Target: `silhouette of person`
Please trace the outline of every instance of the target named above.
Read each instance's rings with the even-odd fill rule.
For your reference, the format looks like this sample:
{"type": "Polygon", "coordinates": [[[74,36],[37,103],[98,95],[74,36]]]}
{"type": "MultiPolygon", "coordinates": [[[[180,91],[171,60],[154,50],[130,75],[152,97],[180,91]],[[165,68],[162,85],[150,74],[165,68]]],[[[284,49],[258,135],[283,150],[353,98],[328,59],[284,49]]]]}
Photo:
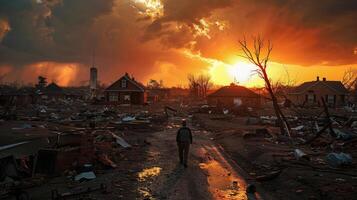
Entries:
{"type": "Polygon", "coordinates": [[[182,121],[182,127],[178,130],[176,138],[176,140],[178,147],[180,163],[184,165],[185,168],[187,168],[187,161],[189,152],[190,144],[192,144],[192,134],[190,128],[189,129],[186,125],[186,121],[182,121]]]}

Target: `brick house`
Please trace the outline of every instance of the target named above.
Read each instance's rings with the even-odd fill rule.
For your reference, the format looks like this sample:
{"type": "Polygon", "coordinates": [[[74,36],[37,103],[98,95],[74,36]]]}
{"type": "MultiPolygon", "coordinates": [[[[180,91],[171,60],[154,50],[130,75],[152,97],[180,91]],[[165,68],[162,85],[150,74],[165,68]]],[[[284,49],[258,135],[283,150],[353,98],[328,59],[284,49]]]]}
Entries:
{"type": "Polygon", "coordinates": [[[348,90],[344,86],[340,81],[328,81],[324,77],[322,81],[317,77],[316,81],[305,82],[292,90],[288,95],[289,100],[295,104],[295,105],[318,106],[322,105],[321,98],[324,98],[325,102],[331,107],[340,107],[346,105],[347,101],[348,90]]]}
{"type": "Polygon", "coordinates": [[[233,84],[228,85],[230,86],[225,86],[210,94],[207,97],[208,104],[213,105],[229,107],[237,107],[241,106],[250,107],[260,107],[261,105],[261,96],[252,91],[247,88],[246,87],[233,84]]]}
{"type": "Polygon", "coordinates": [[[104,94],[106,103],[111,104],[131,104],[138,105],[145,104],[147,101],[147,94],[145,86],[135,80],[134,77],[130,77],[128,73],[125,74],[125,75],[120,78],[115,82],[107,88],[105,89],[104,94]]]}

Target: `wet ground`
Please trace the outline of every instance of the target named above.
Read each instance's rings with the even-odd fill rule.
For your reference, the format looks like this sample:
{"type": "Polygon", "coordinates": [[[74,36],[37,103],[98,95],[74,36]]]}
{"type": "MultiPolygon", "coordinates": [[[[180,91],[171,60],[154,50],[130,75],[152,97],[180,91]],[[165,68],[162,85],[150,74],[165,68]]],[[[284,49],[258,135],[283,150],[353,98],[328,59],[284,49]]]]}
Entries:
{"type": "MultiPolygon", "coordinates": [[[[138,143],[133,148],[121,152],[121,161],[117,163],[119,168],[108,170],[96,170],[97,179],[80,183],[71,181],[68,177],[64,176],[53,178],[41,186],[32,188],[28,191],[32,199],[51,199],[51,191],[56,190],[61,193],[81,189],[85,189],[89,187],[94,188],[102,184],[108,186],[108,192],[101,192],[85,193],[85,199],[166,199],[174,200],[207,199],[217,199],[221,200],[229,199],[236,200],[259,199],[272,199],[261,195],[265,193],[244,171],[240,169],[238,164],[231,160],[229,156],[225,154],[221,147],[213,142],[210,138],[210,133],[206,131],[198,129],[190,125],[193,131],[193,143],[190,150],[188,169],[179,164],[177,148],[175,139],[177,130],[182,119],[180,118],[174,118],[169,120],[168,126],[162,132],[146,133],[128,133],[125,137],[130,144],[138,143]],[[254,184],[257,188],[257,193],[247,195],[246,188],[248,184],[254,184]]],[[[27,149],[27,146],[37,144],[38,140],[34,140],[30,143],[22,145],[20,149],[27,149]]]]}
{"type": "MultiPolygon", "coordinates": [[[[241,200],[250,199],[263,199],[259,194],[259,186],[258,193],[252,194],[247,196],[246,187],[249,183],[248,178],[240,168],[222,152],[220,147],[215,144],[210,140],[208,132],[193,129],[194,142],[191,146],[188,168],[185,168],[179,164],[176,143],[175,141],[177,128],[174,124],[174,128],[167,129],[164,131],[153,134],[148,140],[151,144],[148,150],[148,156],[145,162],[143,171],[138,174],[139,178],[139,184],[138,191],[143,199],[169,199],[176,200],[183,199],[187,200],[192,199],[237,199],[241,200]]],[[[178,124],[179,120],[175,122],[178,124]]]]}

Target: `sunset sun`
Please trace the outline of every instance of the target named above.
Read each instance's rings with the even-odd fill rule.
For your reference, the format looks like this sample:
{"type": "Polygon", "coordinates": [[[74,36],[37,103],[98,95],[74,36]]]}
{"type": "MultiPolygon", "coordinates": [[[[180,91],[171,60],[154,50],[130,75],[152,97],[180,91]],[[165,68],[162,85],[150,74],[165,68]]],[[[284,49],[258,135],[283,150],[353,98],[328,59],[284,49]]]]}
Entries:
{"type": "Polygon", "coordinates": [[[251,78],[254,74],[255,66],[249,63],[243,62],[244,61],[240,61],[235,64],[231,66],[228,68],[228,72],[231,78],[236,82],[240,84],[247,84],[247,83],[251,78]]]}
{"type": "Polygon", "coordinates": [[[357,199],[357,0],[101,0],[0,0],[0,184],[4,186],[1,190],[0,199],[82,199],[87,195],[91,199],[205,199],[219,200],[256,199],[285,199],[289,200],[310,199],[357,199]]]}

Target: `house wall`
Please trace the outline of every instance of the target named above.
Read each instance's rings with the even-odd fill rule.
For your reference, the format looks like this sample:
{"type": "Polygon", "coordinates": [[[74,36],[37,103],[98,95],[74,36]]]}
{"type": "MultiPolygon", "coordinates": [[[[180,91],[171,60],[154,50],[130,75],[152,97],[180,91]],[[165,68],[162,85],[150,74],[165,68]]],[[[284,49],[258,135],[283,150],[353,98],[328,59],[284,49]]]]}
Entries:
{"type": "Polygon", "coordinates": [[[232,107],[237,106],[234,104],[234,100],[237,98],[239,98],[240,99],[242,103],[241,106],[252,107],[256,108],[261,106],[261,100],[258,96],[258,98],[252,97],[216,97],[208,96],[207,100],[209,105],[218,106],[232,107]]]}
{"type": "Polygon", "coordinates": [[[105,94],[105,96],[107,104],[126,104],[141,105],[146,103],[147,101],[147,97],[146,92],[135,92],[117,91],[109,91],[111,92],[106,91],[105,94]],[[116,100],[114,100],[112,96],[116,96],[116,100]],[[129,100],[128,101],[127,96],[129,96],[129,100]]]}
{"type": "Polygon", "coordinates": [[[327,86],[324,86],[319,84],[319,85],[314,86],[309,89],[305,92],[300,94],[292,94],[288,95],[289,99],[290,100],[296,105],[317,106],[322,105],[321,98],[322,97],[328,105],[333,107],[336,106],[340,107],[345,105],[347,101],[347,96],[336,93],[335,91],[331,89],[327,86]],[[331,96],[330,101],[328,96],[331,96]]]}
{"type": "Polygon", "coordinates": [[[104,91],[104,93],[105,99],[107,104],[128,104],[141,105],[146,103],[147,101],[147,96],[146,91],[141,91],[137,84],[134,83],[123,76],[108,88],[104,91]],[[122,87],[123,80],[127,81],[126,82],[125,87],[122,87]]]}
{"type": "Polygon", "coordinates": [[[125,90],[137,90],[138,88],[138,86],[133,83],[132,82],[127,80],[127,79],[123,77],[119,79],[116,84],[119,84],[118,87],[121,87],[122,81],[122,80],[126,80],[127,88],[126,86],[125,90]]]}

